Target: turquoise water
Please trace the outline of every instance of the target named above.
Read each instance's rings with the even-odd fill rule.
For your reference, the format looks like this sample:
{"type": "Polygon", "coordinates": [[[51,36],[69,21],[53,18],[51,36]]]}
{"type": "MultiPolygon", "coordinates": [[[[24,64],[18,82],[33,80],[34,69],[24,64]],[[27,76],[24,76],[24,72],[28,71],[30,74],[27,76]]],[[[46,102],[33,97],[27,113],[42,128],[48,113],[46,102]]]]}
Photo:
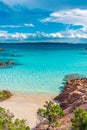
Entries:
{"type": "Polygon", "coordinates": [[[0,44],[0,47],[4,48],[6,50],[0,52],[0,60],[10,60],[17,61],[19,64],[15,66],[8,68],[0,68],[0,88],[3,89],[8,89],[14,92],[27,93],[42,93],[55,94],[60,92],[62,88],[62,80],[64,76],[64,75],[72,73],[78,73],[87,76],[87,50],[85,49],[87,46],[87,45],[82,44],[78,45],[62,44],[38,43],[40,44],[34,43],[27,44],[22,43],[24,44],[0,44]],[[14,54],[19,55],[15,57],[10,55],[14,54]]]}

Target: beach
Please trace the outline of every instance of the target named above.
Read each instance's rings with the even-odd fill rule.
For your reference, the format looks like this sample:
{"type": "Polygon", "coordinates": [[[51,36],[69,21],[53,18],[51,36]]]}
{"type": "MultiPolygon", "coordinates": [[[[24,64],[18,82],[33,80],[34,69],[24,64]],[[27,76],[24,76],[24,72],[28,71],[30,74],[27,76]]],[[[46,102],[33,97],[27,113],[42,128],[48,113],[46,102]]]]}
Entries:
{"type": "Polygon", "coordinates": [[[38,122],[37,117],[37,110],[43,106],[46,100],[47,101],[52,99],[55,97],[62,91],[64,87],[62,83],[65,75],[69,74],[78,73],[78,74],[87,76],[87,50],[85,49],[87,45],[83,44],[74,45],[74,44],[57,44],[51,43],[43,44],[45,43],[38,44],[40,43],[34,44],[35,43],[30,44],[26,43],[26,46],[24,42],[23,44],[0,44],[0,47],[5,49],[2,51],[0,51],[0,62],[6,64],[0,67],[0,89],[3,90],[10,90],[13,94],[13,96],[9,99],[0,103],[0,107],[2,107],[10,110],[15,116],[15,118],[24,119],[28,120],[26,122],[31,128],[35,127],[38,122]],[[13,64],[13,63],[17,63],[18,64],[13,64]],[[10,66],[8,64],[9,62],[10,66]]]}
{"type": "Polygon", "coordinates": [[[27,96],[29,95],[19,94],[14,94],[11,98],[0,103],[0,107],[4,107],[5,109],[9,109],[11,113],[13,113],[15,116],[15,118],[24,119],[28,120],[26,122],[26,124],[30,126],[31,129],[35,127],[38,122],[37,117],[37,113],[36,115],[38,108],[44,107],[43,106],[46,100],[47,101],[51,100],[56,96],[54,95],[48,94],[50,95],[44,94],[37,94],[31,95],[27,96]]]}
{"type": "Polygon", "coordinates": [[[87,130],[87,18],[87,0],[80,1],[70,0],[55,0],[55,2],[52,0],[0,0],[0,130],[68,130],[75,129],[82,130],[87,130]]]}

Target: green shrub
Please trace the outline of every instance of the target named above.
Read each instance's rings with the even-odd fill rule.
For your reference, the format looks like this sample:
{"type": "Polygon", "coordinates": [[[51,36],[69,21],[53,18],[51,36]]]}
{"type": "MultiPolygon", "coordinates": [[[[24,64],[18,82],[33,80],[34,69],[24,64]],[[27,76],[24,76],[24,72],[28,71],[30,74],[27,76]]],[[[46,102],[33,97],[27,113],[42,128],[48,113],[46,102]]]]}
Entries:
{"type": "Polygon", "coordinates": [[[79,109],[74,111],[74,116],[71,120],[72,124],[72,130],[87,130],[87,112],[83,109],[79,109]]]}
{"type": "Polygon", "coordinates": [[[7,90],[3,90],[1,91],[0,92],[0,101],[2,101],[11,97],[12,95],[13,94],[9,91],[7,90]]]}
{"type": "Polygon", "coordinates": [[[25,120],[21,120],[17,119],[13,120],[14,115],[13,114],[8,111],[10,110],[5,110],[5,109],[0,107],[0,130],[30,130],[29,126],[26,126],[25,124],[25,120]]]}
{"type": "Polygon", "coordinates": [[[44,106],[44,108],[42,108],[38,109],[38,110],[37,114],[41,123],[47,122],[49,128],[51,126],[57,127],[59,124],[58,119],[59,117],[64,115],[64,113],[62,109],[61,110],[60,106],[55,103],[51,101],[47,102],[46,102],[44,106]]]}

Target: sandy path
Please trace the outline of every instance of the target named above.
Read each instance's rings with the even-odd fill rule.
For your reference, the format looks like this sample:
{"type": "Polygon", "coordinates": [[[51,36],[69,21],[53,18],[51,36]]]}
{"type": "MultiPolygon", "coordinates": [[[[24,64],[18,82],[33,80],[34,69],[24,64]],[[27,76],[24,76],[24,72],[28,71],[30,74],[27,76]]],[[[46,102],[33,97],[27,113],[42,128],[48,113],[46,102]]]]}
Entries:
{"type": "Polygon", "coordinates": [[[32,129],[37,123],[37,118],[36,113],[38,109],[38,108],[42,107],[45,102],[45,101],[53,99],[54,95],[41,95],[43,94],[37,95],[35,95],[31,96],[33,95],[28,96],[16,94],[16,95],[13,96],[9,99],[5,101],[1,102],[0,103],[0,107],[3,107],[10,110],[10,112],[14,113],[15,117],[21,119],[27,119],[27,123],[32,129]]]}

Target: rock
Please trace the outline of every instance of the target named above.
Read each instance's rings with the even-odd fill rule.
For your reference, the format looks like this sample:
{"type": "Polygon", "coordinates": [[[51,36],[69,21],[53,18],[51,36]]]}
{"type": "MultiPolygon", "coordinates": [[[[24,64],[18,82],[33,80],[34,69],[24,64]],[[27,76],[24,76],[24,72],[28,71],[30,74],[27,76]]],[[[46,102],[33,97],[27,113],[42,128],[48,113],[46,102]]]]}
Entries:
{"type": "Polygon", "coordinates": [[[79,107],[81,105],[85,102],[87,101],[87,97],[86,99],[87,95],[87,78],[82,78],[80,79],[75,79],[67,82],[65,87],[63,91],[60,93],[62,94],[60,94],[56,97],[53,99],[56,100],[58,103],[59,101],[60,106],[65,110],[66,109],[68,109],[68,112],[70,110],[71,111],[75,108],[79,107]]]}
{"type": "Polygon", "coordinates": [[[17,65],[17,62],[13,61],[2,62],[1,60],[0,65],[1,69],[3,67],[7,68],[5,67],[9,67],[9,65],[12,66],[17,65]]]}
{"type": "Polygon", "coordinates": [[[12,64],[12,61],[7,61],[6,64],[12,64]]]}
{"type": "Polygon", "coordinates": [[[68,96],[67,100],[69,104],[74,102],[78,100],[82,95],[82,93],[80,92],[72,92],[74,93],[70,93],[68,96]]]}
{"type": "Polygon", "coordinates": [[[69,107],[69,103],[66,101],[65,101],[61,103],[60,106],[61,107],[64,109],[67,109],[65,108],[69,107]]]}
{"type": "Polygon", "coordinates": [[[0,62],[0,66],[3,66],[4,64],[4,62],[0,62]]]}
{"type": "Polygon", "coordinates": [[[15,62],[11,61],[7,61],[6,63],[7,65],[18,64],[15,62]]]}
{"type": "Polygon", "coordinates": [[[87,112],[87,78],[82,78],[80,79],[75,79],[67,82],[65,87],[63,91],[56,97],[53,99],[56,100],[58,102],[64,111],[66,116],[61,119],[60,122],[61,123],[63,124],[59,127],[59,130],[65,130],[67,128],[69,130],[71,129],[71,125],[70,122],[71,124],[70,120],[73,115],[73,111],[76,109],[81,108],[85,109],[87,112]],[[65,122],[65,123],[62,122],[66,121],[65,122]],[[67,118],[68,120],[65,119],[67,118]]]}

